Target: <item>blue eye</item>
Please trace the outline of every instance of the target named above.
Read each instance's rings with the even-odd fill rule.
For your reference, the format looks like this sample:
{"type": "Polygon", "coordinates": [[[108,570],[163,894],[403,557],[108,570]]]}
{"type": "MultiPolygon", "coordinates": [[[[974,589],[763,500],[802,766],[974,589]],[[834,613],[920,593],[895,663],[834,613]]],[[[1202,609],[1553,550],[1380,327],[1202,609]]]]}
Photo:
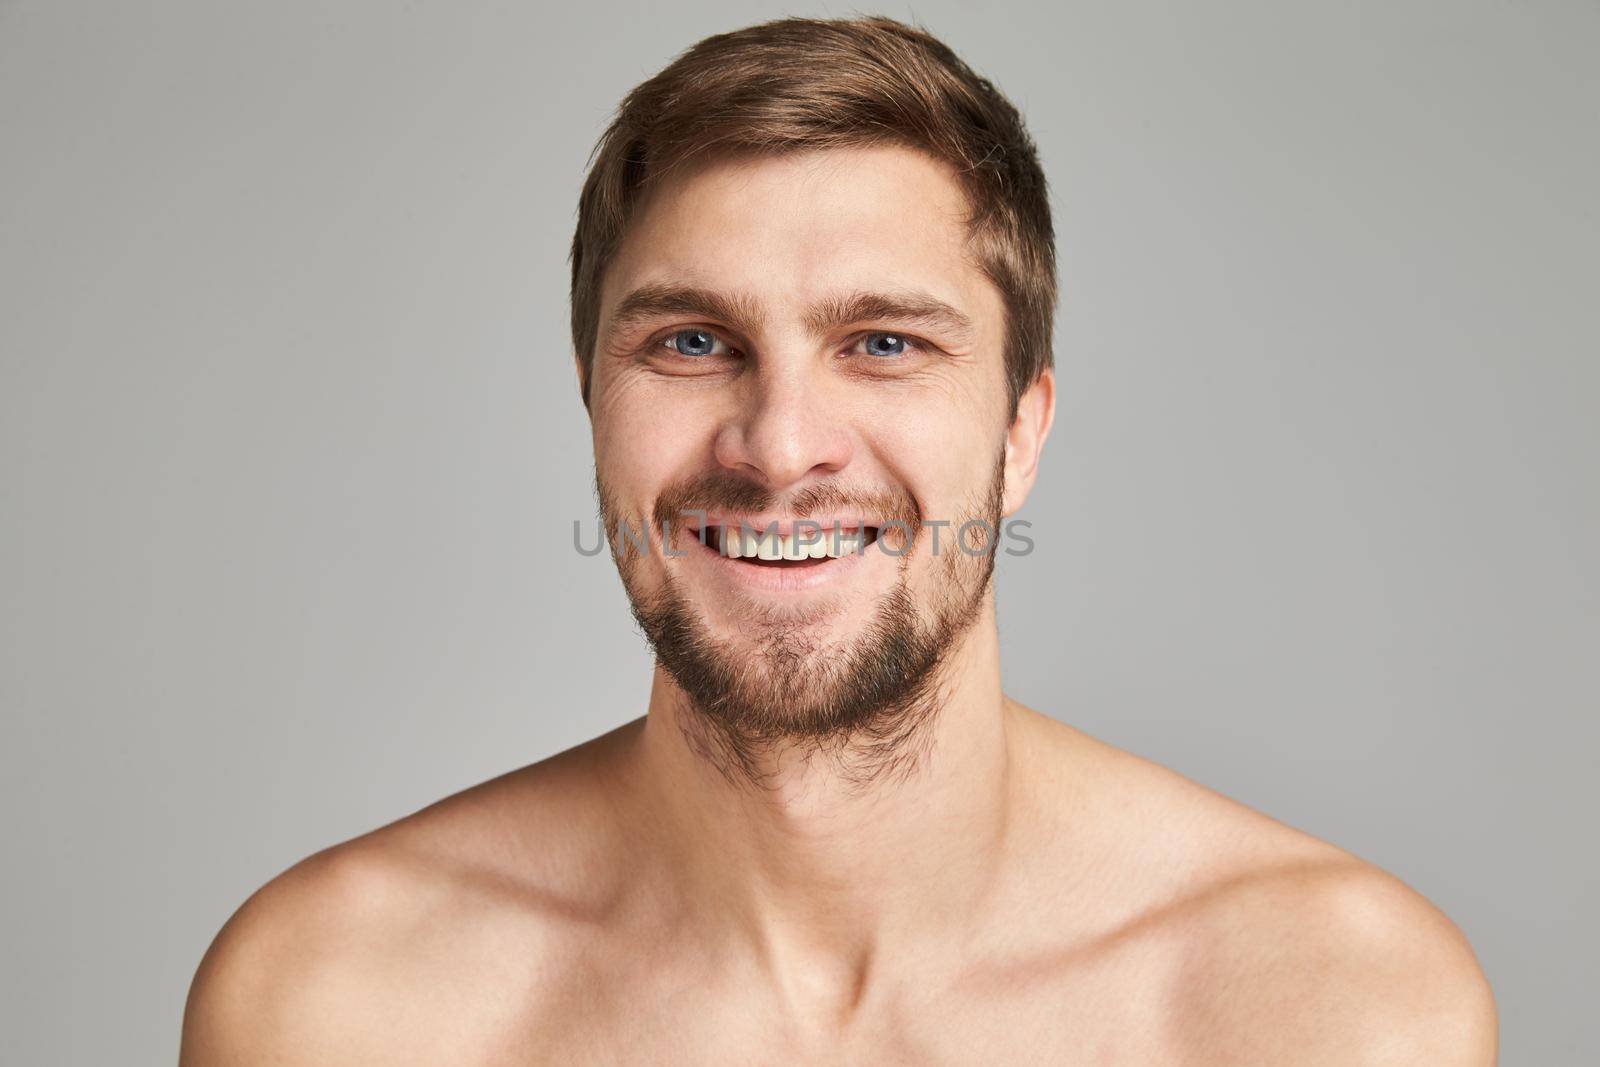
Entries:
{"type": "Polygon", "coordinates": [[[705,329],[690,328],[678,331],[662,342],[680,356],[702,357],[716,354],[717,337],[705,329]]]}
{"type": "Polygon", "coordinates": [[[867,354],[873,356],[881,358],[893,358],[904,354],[908,342],[905,337],[897,334],[880,332],[865,335],[864,340],[867,354]]]}

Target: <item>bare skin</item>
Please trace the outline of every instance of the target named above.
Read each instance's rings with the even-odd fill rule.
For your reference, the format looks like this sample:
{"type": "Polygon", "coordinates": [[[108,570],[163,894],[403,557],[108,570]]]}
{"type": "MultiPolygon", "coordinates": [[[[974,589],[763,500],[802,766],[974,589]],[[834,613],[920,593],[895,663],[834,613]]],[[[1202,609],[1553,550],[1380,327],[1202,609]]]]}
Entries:
{"type": "Polygon", "coordinates": [[[1460,932],[1420,896],[1369,864],[1008,700],[1001,711],[1008,815],[981,855],[956,850],[963,833],[930,833],[961,817],[948,810],[909,818],[925,830],[884,855],[889,828],[860,840],[861,823],[799,800],[778,810],[682,811],[647,771],[659,759],[693,776],[675,737],[644,718],[553,758],[473,788],[378,831],[308,859],[255,895],[220,934],[194,985],[184,1040],[185,1067],[240,1064],[824,1063],[899,1064],[1493,1064],[1495,1036],[1490,994],[1460,932]]]}
{"type": "MultiPolygon", "coordinates": [[[[254,1064],[1277,1064],[1492,1065],[1497,1029],[1490,991],[1460,931],[1412,889],[1351,855],[1005,697],[992,597],[984,592],[977,619],[950,651],[948,680],[914,772],[853,786],[828,762],[773,748],[763,789],[728,779],[688,745],[680,726],[696,713],[668,671],[657,669],[647,714],[589,742],[483,784],[302,862],[251,897],[219,935],[196,976],[184,1025],[184,1067],[254,1064]]],[[[645,514],[666,485],[703,469],[733,470],[782,494],[827,480],[904,489],[928,515],[959,515],[1003,454],[1007,516],[1030,491],[1055,404],[1048,372],[1009,415],[998,360],[1003,319],[998,295],[962,255],[959,189],[942,168],[904,148],[878,148],[703,167],[661,189],[633,226],[604,289],[606,309],[641,285],[681,283],[741,294],[765,312],[758,325],[666,318],[603,330],[591,385],[597,468],[632,514],[645,514]],[[817,297],[875,286],[930,293],[959,309],[973,325],[900,360],[857,363],[859,331],[898,323],[835,323],[813,333],[817,297]],[[660,329],[702,323],[732,340],[709,357],[662,353],[660,329]]],[[[653,551],[627,579],[630,595],[649,595],[670,574],[714,635],[757,646],[759,609],[793,613],[820,642],[850,642],[894,572],[885,564],[838,570],[824,611],[817,593],[745,582],[736,563],[653,551]]],[[[918,550],[905,565],[916,604],[934,603],[947,573],[918,550]]]]}

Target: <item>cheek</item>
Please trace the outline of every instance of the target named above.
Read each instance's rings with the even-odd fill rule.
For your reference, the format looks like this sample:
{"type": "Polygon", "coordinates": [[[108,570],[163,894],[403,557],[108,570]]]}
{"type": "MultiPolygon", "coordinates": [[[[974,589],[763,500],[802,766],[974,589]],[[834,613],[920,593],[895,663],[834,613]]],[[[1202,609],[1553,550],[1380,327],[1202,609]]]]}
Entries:
{"type": "Polygon", "coordinates": [[[922,390],[891,397],[894,402],[881,404],[858,421],[871,452],[915,496],[927,519],[955,519],[970,515],[989,492],[1005,438],[1003,404],[992,403],[972,389],[922,390]]]}
{"type": "Polygon", "coordinates": [[[641,503],[668,482],[701,463],[708,450],[708,418],[689,397],[664,398],[653,393],[647,381],[620,377],[609,382],[591,410],[596,470],[612,491],[641,503]]]}

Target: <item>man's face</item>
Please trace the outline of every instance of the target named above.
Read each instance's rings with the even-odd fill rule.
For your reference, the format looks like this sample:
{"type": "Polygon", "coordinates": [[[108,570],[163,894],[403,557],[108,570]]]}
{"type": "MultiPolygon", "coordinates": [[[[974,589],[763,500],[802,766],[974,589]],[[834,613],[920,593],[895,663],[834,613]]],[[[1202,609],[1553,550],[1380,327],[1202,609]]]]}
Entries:
{"type": "Polygon", "coordinates": [[[1020,505],[1033,471],[1008,479],[1008,404],[1003,363],[1004,310],[1000,294],[968,256],[964,193],[946,166],[905,147],[876,147],[718,161],[675,173],[649,193],[605,277],[589,393],[598,483],[606,526],[650,524],[649,549],[614,541],[624,585],[661,661],[703,712],[748,734],[820,736],[882,722],[924,695],[933,669],[977,615],[988,592],[992,539],[973,525],[959,547],[956,528],[971,518],[993,525],[1020,505]]]}

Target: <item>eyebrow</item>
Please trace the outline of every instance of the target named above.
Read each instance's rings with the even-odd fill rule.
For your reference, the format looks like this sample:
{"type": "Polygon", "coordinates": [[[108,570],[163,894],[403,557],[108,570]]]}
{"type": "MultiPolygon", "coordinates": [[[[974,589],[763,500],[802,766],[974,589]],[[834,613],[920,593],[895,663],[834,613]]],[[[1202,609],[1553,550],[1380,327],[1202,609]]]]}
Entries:
{"type": "Polygon", "coordinates": [[[896,292],[860,292],[820,300],[805,314],[804,323],[813,334],[822,334],[854,322],[869,320],[890,321],[918,328],[942,331],[961,344],[970,343],[975,333],[974,323],[967,315],[951,305],[929,294],[913,291],[896,292]]]}
{"type": "Polygon", "coordinates": [[[765,320],[756,302],[744,298],[697,287],[667,284],[657,284],[636,288],[621,300],[609,319],[609,330],[614,332],[642,324],[665,315],[688,315],[719,320],[740,333],[753,336],[765,320]]]}
{"type": "MultiPolygon", "coordinates": [[[[869,292],[860,291],[821,299],[805,312],[801,321],[813,335],[820,335],[848,324],[868,320],[890,321],[911,327],[942,331],[959,345],[971,343],[976,329],[970,317],[950,304],[922,291],[869,292]]],[[[747,337],[757,333],[766,320],[757,302],[747,297],[693,286],[658,284],[636,288],[621,300],[607,322],[612,332],[643,324],[665,315],[683,314],[717,320],[747,337]]]]}

